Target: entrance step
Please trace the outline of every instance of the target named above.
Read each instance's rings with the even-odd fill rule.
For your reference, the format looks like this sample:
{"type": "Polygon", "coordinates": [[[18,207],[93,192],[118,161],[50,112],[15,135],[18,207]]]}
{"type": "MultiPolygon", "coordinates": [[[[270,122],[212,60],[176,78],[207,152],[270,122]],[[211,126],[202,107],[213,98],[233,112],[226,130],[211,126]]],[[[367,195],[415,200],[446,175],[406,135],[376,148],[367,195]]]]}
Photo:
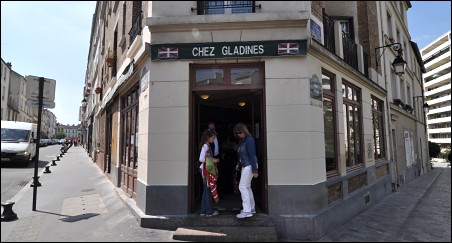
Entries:
{"type": "Polygon", "coordinates": [[[217,227],[181,227],[177,229],[173,236],[173,240],[193,241],[198,242],[265,242],[273,242],[277,241],[277,235],[275,227],[243,227],[219,226],[217,227]]]}
{"type": "Polygon", "coordinates": [[[231,227],[276,227],[275,223],[271,217],[263,213],[254,214],[253,217],[241,219],[237,219],[235,215],[239,212],[233,212],[226,213],[220,211],[219,215],[211,217],[200,216],[199,214],[180,215],[162,216],[163,217],[143,215],[140,218],[140,224],[142,227],[171,230],[175,230],[179,227],[187,228],[188,227],[222,227],[226,226],[231,227]]]}

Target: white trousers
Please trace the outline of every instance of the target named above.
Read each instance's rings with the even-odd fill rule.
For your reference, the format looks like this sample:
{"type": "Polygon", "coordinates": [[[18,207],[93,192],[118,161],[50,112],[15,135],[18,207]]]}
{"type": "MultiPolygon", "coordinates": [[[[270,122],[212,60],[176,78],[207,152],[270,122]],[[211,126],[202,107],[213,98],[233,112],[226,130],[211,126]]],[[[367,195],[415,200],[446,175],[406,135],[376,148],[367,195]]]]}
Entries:
{"type": "Polygon", "coordinates": [[[255,209],[255,203],[253,193],[251,187],[251,182],[253,178],[252,169],[250,164],[249,166],[243,167],[241,172],[241,176],[239,185],[239,189],[241,193],[242,203],[244,213],[245,212],[251,212],[252,209],[255,209]]]}

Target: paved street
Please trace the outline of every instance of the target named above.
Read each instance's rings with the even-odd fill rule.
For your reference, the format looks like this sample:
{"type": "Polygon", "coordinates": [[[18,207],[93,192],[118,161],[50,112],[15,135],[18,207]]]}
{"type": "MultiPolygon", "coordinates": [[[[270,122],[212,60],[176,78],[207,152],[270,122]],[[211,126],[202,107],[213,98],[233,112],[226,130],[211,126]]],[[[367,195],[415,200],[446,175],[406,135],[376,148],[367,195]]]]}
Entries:
{"type": "MultiPolygon", "coordinates": [[[[16,162],[1,162],[1,201],[3,202],[10,199],[15,195],[31,180],[34,175],[34,169],[35,165],[33,160],[26,166],[25,166],[16,162]]],[[[51,146],[41,147],[40,150],[40,158],[38,164],[38,171],[40,171],[56,156],[60,153],[59,148],[60,150],[61,145],[49,145],[51,146]]]]}
{"type": "Polygon", "coordinates": [[[438,164],[442,167],[436,167],[429,173],[399,188],[399,191],[393,193],[387,197],[380,203],[356,217],[346,224],[328,235],[321,238],[317,241],[366,242],[384,241],[400,242],[424,241],[431,242],[451,242],[451,169],[444,164],[438,164]],[[418,197],[423,194],[421,198],[418,197]]]}
{"type": "MultiPolygon", "coordinates": [[[[72,147],[57,165],[50,168],[52,173],[39,175],[43,187],[38,187],[37,204],[37,211],[32,211],[32,188],[27,184],[12,199],[15,203],[13,208],[19,220],[7,222],[1,222],[1,240],[10,242],[25,241],[39,242],[56,241],[116,242],[125,241],[174,241],[172,238],[174,231],[152,229],[140,227],[130,208],[122,198],[126,195],[121,189],[115,188],[112,184],[87,155],[83,147],[72,147]]],[[[366,242],[375,241],[422,241],[451,242],[451,170],[446,163],[436,165],[432,171],[400,187],[398,191],[388,196],[381,202],[317,241],[362,241],[366,242]]]]}
{"type": "Polygon", "coordinates": [[[13,209],[18,216],[18,220],[6,222],[1,222],[1,242],[51,242],[55,241],[70,242],[74,241],[89,242],[118,242],[131,241],[136,242],[143,241],[172,241],[173,231],[142,228],[130,210],[120,198],[118,193],[123,193],[121,189],[115,188],[88,156],[83,147],[71,147],[56,165],[50,167],[51,174],[39,174],[42,186],[38,187],[36,211],[32,211],[33,188],[27,184],[10,200],[15,202],[13,209]]]}

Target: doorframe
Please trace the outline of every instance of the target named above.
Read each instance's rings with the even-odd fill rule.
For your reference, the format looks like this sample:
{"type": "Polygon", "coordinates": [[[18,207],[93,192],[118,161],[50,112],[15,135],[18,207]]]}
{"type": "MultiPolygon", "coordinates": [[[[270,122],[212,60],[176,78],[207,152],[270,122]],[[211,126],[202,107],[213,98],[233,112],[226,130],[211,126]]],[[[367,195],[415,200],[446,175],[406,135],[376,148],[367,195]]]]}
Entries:
{"type": "Polygon", "coordinates": [[[264,174],[262,177],[261,189],[262,193],[261,199],[263,200],[261,209],[264,213],[268,213],[268,170],[267,147],[266,111],[265,69],[265,62],[254,62],[252,63],[238,63],[216,64],[189,64],[189,130],[188,157],[189,155],[188,164],[188,188],[187,192],[188,204],[188,213],[193,213],[199,205],[195,204],[194,192],[196,169],[199,166],[197,157],[194,153],[194,133],[195,129],[196,109],[199,107],[194,107],[196,98],[195,96],[197,91],[245,90],[261,90],[262,94],[260,112],[262,121],[261,122],[261,133],[260,135],[263,141],[262,144],[262,170],[264,174]],[[231,85],[230,80],[230,74],[225,73],[224,77],[225,81],[225,85],[196,86],[195,77],[195,69],[200,67],[225,68],[238,67],[258,67],[261,73],[260,78],[260,84],[236,85],[231,85]]]}

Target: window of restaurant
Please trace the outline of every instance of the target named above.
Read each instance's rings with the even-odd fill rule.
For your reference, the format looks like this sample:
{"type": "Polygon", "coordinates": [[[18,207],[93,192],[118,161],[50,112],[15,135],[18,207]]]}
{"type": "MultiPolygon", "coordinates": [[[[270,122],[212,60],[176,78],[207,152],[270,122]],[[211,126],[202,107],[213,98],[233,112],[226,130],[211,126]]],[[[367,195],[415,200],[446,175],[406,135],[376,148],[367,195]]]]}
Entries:
{"type": "Polygon", "coordinates": [[[374,97],[371,98],[372,106],[372,119],[373,129],[374,151],[374,156],[375,160],[385,158],[385,151],[384,130],[383,107],[383,101],[380,100],[374,97]]]}
{"type": "Polygon", "coordinates": [[[325,159],[327,175],[328,177],[338,175],[337,154],[337,141],[336,137],[337,131],[336,124],[335,82],[335,77],[332,73],[322,69],[322,77],[323,99],[324,128],[325,148],[325,159]]]}
{"type": "Polygon", "coordinates": [[[139,85],[122,97],[121,126],[121,133],[122,137],[121,142],[121,171],[122,175],[121,180],[121,185],[124,191],[132,197],[136,197],[136,185],[138,162],[138,118],[139,106],[138,108],[139,100],[139,85]]]}
{"type": "Polygon", "coordinates": [[[362,152],[361,133],[362,135],[361,128],[362,119],[361,116],[361,93],[359,88],[343,80],[342,86],[343,104],[344,127],[345,145],[345,150],[346,164],[347,168],[351,168],[361,164],[363,164],[361,150],[362,152]]]}

